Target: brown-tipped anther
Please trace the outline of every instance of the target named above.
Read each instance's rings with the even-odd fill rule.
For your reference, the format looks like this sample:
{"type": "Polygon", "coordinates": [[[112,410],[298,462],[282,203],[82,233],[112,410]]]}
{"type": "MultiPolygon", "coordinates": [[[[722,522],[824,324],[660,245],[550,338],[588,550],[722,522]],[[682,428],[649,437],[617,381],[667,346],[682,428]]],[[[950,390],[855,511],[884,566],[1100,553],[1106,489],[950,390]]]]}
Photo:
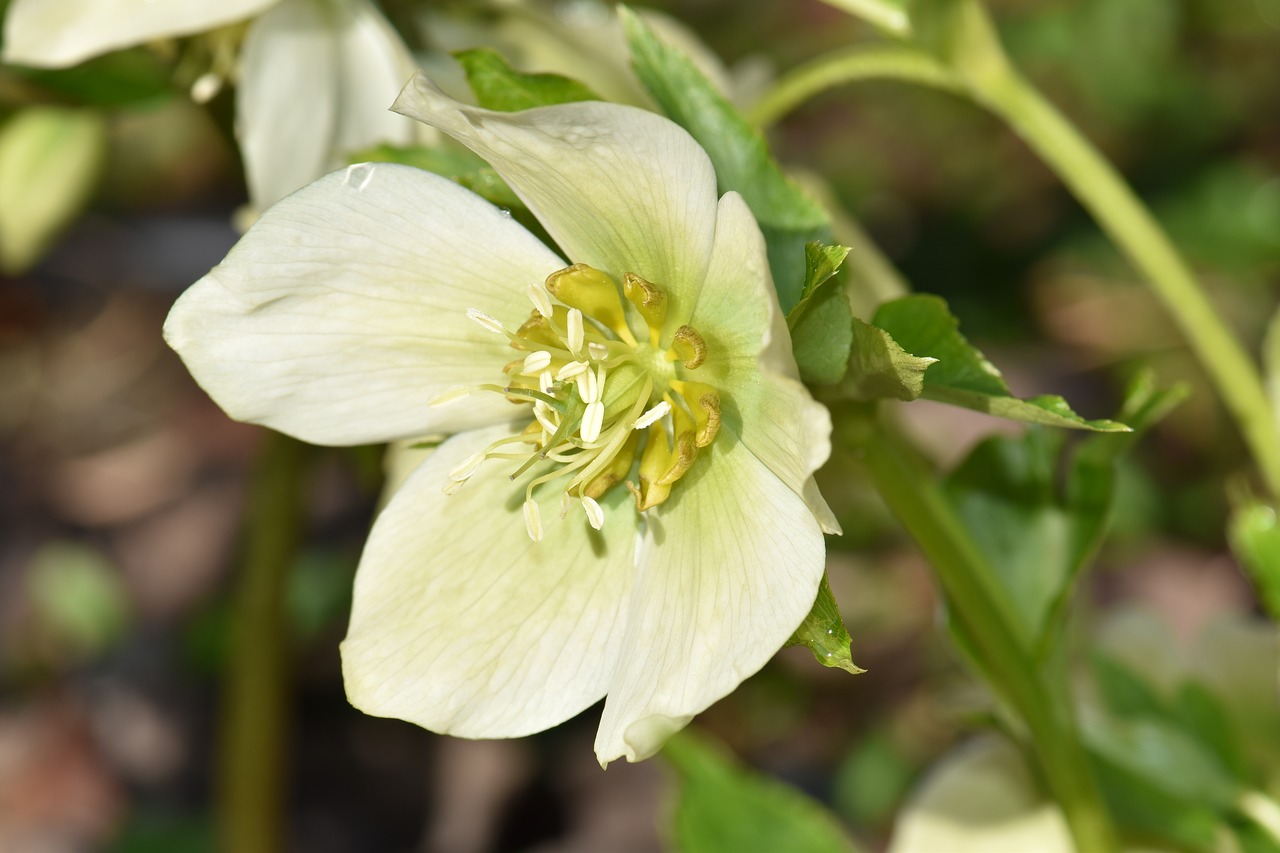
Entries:
{"type": "Polygon", "coordinates": [[[623,289],[626,297],[641,315],[652,332],[660,332],[666,319],[667,307],[666,293],[658,286],[633,273],[625,273],[623,279],[623,289]]]}
{"type": "Polygon", "coordinates": [[[626,323],[625,314],[617,286],[609,275],[584,264],[575,264],[551,274],[546,280],[546,290],[563,304],[580,310],[584,315],[592,318],[619,335],[622,339],[634,344],[634,339],[626,323]]]}
{"type": "Polygon", "coordinates": [[[682,360],[686,369],[695,369],[704,363],[707,355],[707,346],[700,334],[689,325],[682,325],[675,334],[670,350],[678,360],[682,360]]]}

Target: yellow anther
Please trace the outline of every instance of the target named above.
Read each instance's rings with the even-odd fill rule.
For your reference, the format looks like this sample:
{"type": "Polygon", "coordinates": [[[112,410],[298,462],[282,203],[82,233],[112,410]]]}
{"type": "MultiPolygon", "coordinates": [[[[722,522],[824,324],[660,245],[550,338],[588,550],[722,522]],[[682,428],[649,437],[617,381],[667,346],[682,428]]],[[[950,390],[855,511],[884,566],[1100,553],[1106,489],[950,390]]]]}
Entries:
{"type": "Polygon", "coordinates": [[[602,497],[612,488],[624,479],[629,472],[634,461],[636,448],[638,443],[639,433],[633,431],[624,444],[605,469],[582,488],[582,497],[587,497],[598,500],[602,497]]]}
{"type": "Polygon", "coordinates": [[[580,310],[614,332],[622,339],[634,345],[635,341],[626,322],[624,309],[615,283],[607,274],[583,264],[576,264],[551,274],[546,281],[546,289],[561,303],[580,310]]]}
{"type": "Polygon", "coordinates": [[[721,424],[720,398],[718,393],[712,386],[696,382],[674,383],[694,416],[696,443],[698,447],[708,446],[716,437],[721,424]]]}
{"type": "Polygon", "coordinates": [[[624,278],[623,293],[644,319],[650,331],[650,344],[656,347],[658,343],[658,338],[666,318],[667,308],[666,294],[661,288],[633,273],[625,273],[624,278]]]}
{"type": "Polygon", "coordinates": [[[707,353],[707,346],[703,338],[690,325],[683,325],[676,332],[667,357],[671,360],[682,360],[685,368],[692,370],[700,366],[705,360],[707,353]]]}

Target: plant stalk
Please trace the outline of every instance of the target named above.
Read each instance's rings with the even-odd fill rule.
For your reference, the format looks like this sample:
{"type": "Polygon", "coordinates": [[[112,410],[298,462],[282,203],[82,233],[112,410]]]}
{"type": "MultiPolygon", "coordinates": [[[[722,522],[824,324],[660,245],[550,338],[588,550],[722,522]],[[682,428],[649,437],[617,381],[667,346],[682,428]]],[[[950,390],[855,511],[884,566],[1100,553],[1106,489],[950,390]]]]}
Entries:
{"type": "Polygon", "coordinates": [[[302,482],[307,445],[272,431],[265,438],[251,484],[246,516],[244,559],[233,593],[230,655],[226,671],[218,740],[217,823],[220,850],[238,853],[276,853],[284,848],[284,801],[289,653],[285,598],[287,576],[299,543],[302,518],[302,482]]]}

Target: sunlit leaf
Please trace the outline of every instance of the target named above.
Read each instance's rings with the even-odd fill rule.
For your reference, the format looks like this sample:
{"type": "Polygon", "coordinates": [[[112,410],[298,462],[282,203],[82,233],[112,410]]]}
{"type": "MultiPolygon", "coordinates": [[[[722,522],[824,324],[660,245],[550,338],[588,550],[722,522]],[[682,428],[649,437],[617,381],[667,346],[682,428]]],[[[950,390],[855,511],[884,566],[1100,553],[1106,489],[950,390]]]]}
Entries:
{"type": "Polygon", "coordinates": [[[674,818],[673,834],[676,847],[683,853],[854,853],[856,849],[830,812],[806,795],[784,783],[743,767],[719,749],[687,730],[670,739],[662,753],[675,769],[680,783],[674,818]]]}
{"type": "Polygon", "coordinates": [[[851,637],[845,626],[827,579],[824,574],[813,608],[786,645],[804,645],[812,652],[817,660],[825,666],[841,668],[855,675],[866,671],[853,662],[851,651],[851,637]]]}
{"type": "Polygon", "coordinates": [[[1061,396],[1045,395],[1023,400],[1013,396],[999,371],[959,332],[957,319],[951,314],[944,300],[933,295],[913,295],[882,304],[875,314],[873,324],[889,333],[902,348],[915,356],[936,358],[938,363],[930,367],[924,378],[924,397],[1002,417],[1046,425],[1109,432],[1128,432],[1129,426],[1110,420],[1087,420],[1076,414],[1061,396]]]}
{"type": "Polygon", "coordinates": [[[591,89],[575,80],[556,74],[527,74],[514,69],[498,52],[489,48],[477,48],[458,52],[454,56],[462,66],[478,104],[484,108],[500,111],[516,111],[551,105],[601,99],[591,89]]]}

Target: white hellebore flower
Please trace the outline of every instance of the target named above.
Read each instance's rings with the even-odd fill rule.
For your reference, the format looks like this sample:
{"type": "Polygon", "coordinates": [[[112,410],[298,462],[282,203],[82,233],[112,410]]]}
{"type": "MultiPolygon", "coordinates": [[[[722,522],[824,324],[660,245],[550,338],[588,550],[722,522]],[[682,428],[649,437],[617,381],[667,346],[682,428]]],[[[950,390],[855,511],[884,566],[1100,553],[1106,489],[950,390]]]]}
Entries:
{"type": "Polygon", "coordinates": [[[66,67],[107,52],[165,38],[196,34],[251,18],[237,59],[199,78],[192,90],[202,101],[217,91],[223,74],[234,74],[238,81],[236,124],[252,204],[260,211],[346,161],[347,153],[383,142],[407,144],[419,138],[420,125],[384,109],[416,66],[402,39],[369,0],[13,0],[5,20],[3,62],[46,67],[66,67]]]}
{"type": "Polygon", "coordinates": [[[810,476],[829,454],[830,416],[801,386],[771,283],[762,235],[740,195],[718,195],[708,156],[679,126],[643,110],[595,101],[499,114],[460,104],[419,74],[393,108],[438,128],[486,159],[521,197],[569,259],[571,266],[502,211],[442,177],[395,164],[362,164],[326,177],[270,208],[220,265],[178,299],[164,332],[202,386],[232,415],[321,444],[363,444],[439,432],[453,434],[397,490],[373,527],[358,570],[349,634],[341,649],[348,697],[370,714],[403,718],[437,732],[475,738],[523,736],[556,725],[607,696],[595,749],[601,762],[648,757],[674,732],[761,667],[796,629],[813,603],[824,566],[823,532],[836,527],[810,476]]]}

